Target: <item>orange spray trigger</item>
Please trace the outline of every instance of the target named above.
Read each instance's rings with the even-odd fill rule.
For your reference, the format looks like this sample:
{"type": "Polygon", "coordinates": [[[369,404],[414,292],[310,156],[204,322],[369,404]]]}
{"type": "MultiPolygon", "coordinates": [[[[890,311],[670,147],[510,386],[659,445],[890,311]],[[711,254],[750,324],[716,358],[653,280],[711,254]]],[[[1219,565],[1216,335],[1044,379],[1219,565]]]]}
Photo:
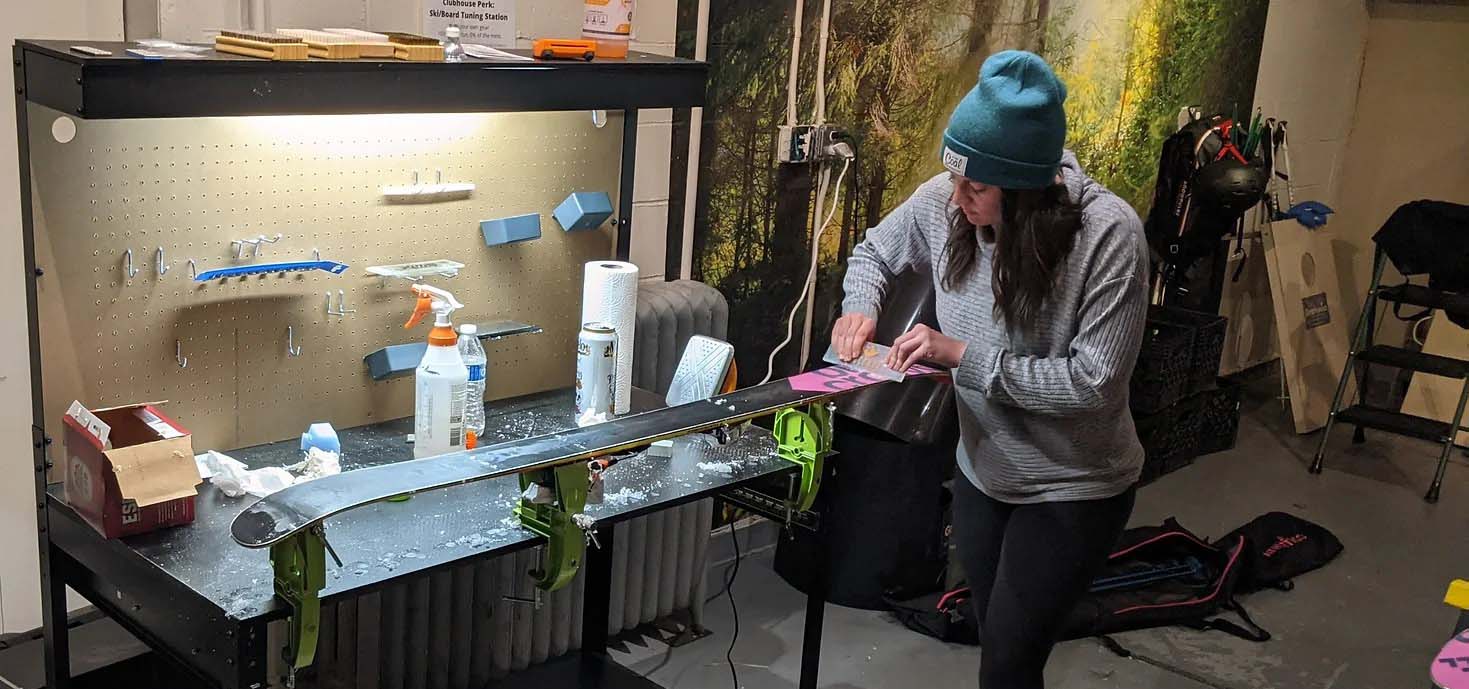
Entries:
{"type": "Polygon", "coordinates": [[[432,308],[432,297],[425,295],[420,295],[417,300],[415,308],[410,317],[403,327],[406,329],[411,328],[420,323],[422,319],[432,308]]]}

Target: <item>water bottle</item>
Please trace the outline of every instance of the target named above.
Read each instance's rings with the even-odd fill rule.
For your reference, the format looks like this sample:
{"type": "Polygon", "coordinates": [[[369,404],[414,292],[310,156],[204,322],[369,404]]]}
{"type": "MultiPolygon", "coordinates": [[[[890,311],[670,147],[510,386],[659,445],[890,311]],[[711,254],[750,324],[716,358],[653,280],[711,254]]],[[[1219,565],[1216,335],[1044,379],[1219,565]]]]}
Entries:
{"type": "Polygon", "coordinates": [[[460,43],[461,32],[459,27],[455,26],[450,26],[445,29],[444,54],[444,58],[446,62],[462,62],[465,58],[465,52],[460,43]]]}
{"type": "Polygon", "coordinates": [[[484,401],[486,382],[486,371],[487,357],[477,335],[477,327],[472,324],[459,325],[460,336],[458,341],[459,353],[469,372],[465,395],[466,395],[464,423],[465,430],[474,432],[476,438],[482,437],[486,425],[484,401]]]}

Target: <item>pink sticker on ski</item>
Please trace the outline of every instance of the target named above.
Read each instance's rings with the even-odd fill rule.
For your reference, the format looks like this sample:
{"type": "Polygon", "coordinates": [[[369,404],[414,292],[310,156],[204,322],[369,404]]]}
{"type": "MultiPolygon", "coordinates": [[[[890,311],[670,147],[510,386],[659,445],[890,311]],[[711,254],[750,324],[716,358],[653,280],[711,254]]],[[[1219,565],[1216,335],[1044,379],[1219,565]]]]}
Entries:
{"type": "Polygon", "coordinates": [[[1446,644],[1436,657],[1431,668],[1431,676],[1437,687],[1444,689],[1469,689],[1469,630],[1460,634],[1446,644]]]}
{"type": "MultiPolygon", "coordinates": [[[[787,379],[792,389],[801,392],[840,392],[890,381],[883,377],[847,366],[838,365],[821,368],[791,377],[787,379]]],[[[922,365],[916,365],[907,370],[907,375],[932,375],[938,373],[937,369],[922,365]]]]}

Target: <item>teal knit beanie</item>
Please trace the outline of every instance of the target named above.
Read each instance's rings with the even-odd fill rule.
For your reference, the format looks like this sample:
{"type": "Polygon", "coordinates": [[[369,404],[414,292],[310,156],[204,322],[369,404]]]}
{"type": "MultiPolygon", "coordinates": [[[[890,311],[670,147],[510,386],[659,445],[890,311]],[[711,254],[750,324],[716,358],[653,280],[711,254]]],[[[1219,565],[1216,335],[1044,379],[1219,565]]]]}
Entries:
{"type": "Polygon", "coordinates": [[[1066,120],[1063,104],[1066,97],[1065,86],[1042,58],[1030,52],[1011,50],[994,54],[983,62],[978,83],[961,101],[952,114],[944,134],[943,165],[950,171],[983,184],[1012,189],[1044,188],[1054,183],[1066,136],[1066,120]]]}

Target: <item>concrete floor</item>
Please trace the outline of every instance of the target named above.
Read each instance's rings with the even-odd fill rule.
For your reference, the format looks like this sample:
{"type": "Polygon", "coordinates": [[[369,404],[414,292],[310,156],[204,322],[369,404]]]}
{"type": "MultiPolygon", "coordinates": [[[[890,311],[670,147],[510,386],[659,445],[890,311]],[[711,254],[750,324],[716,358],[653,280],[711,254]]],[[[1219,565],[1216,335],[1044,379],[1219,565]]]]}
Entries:
{"type": "MultiPolygon", "coordinates": [[[[1198,534],[1215,538],[1269,510],[1289,511],[1324,525],[1342,539],[1346,552],[1328,567],[1299,579],[1294,592],[1260,592],[1243,599],[1256,621],[1275,635],[1272,641],[1257,645],[1222,634],[1167,628],[1117,635],[1117,640],[1150,662],[1120,659],[1089,639],[1059,645],[1046,672],[1050,689],[1125,687],[1132,689],[1240,689],[1262,687],[1298,689],[1396,689],[1427,686],[1427,664],[1450,633],[1456,613],[1441,602],[1447,584],[1456,577],[1469,577],[1469,469],[1461,452],[1454,453],[1439,505],[1428,505],[1420,499],[1431,479],[1437,454],[1433,445],[1372,432],[1366,445],[1351,445],[1351,429],[1334,431],[1324,475],[1312,476],[1305,471],[1320,435],[1296,436],[1287,413],[1274,398],[1275,382],[1266,379],[1249,386],[1237,448],[1207,457],[1140,490],[1133,524],[1154,524],[1171,515],[1198,534]]],[[[828,606],[820,686],[840,689],[977,686],[978,649],[948,645],[908,631],[883,614],[828,606]]],[[[804,598],[774,574],[767,553],[746,560],[734,588],[742,629],[734,655],[744,689],[794,688],[799,669],[804,598]]],[[[733,687],[724,658],[731,622],[728,602],[723,599],[709,605],[705,620],[715,635],[673,651],[650,678],[669,688],[733,687]]],[[[619,658],[635,670],[646,673],[664,660],[663,647],[656,645],[619,658]]]]}

